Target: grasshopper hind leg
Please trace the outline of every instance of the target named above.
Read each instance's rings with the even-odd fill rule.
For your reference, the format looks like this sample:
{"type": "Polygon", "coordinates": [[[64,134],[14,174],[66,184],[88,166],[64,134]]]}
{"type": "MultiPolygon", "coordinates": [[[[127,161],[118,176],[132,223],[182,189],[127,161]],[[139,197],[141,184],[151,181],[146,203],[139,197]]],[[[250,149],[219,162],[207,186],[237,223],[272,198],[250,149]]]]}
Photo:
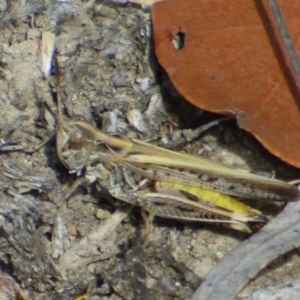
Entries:
{"type": "MultiPolygon", "coordinates": [[[[211,223],[220,223],[228,227],[250,233],[254,232],[260,229],[268,220],[264,215],[258,215],[250,216],[239,213],[233,212],[220,208],[215,208],[211,203],[198,203],[181,196],[174,194],[170,191],[169,193],[161,193],[155,192],[150,189],[124,192],[120,185],[109,188],[109,193],[116,198],[134,205],[139,206],[149,213],[149,216],[146,222],[146,224],[152,223],[154,215],[156,216],[183,221],[187,221],[211,223]]],[[[149,226],[145,229],[149,234],[149,226]]]]}

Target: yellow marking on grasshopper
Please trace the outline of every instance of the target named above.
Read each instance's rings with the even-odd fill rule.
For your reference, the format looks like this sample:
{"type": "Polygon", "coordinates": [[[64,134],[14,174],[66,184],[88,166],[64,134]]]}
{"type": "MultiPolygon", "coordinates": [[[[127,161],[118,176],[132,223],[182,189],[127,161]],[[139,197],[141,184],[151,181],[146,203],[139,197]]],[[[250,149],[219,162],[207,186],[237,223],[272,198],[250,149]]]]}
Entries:
{"type": "Polygon", "coordinates": [[[73,298],[71,299],[74,300],[85,300],[86,298],[88,288],[86,287],[81,293],[77,295],[73,298]]]}
{"type": "Polygon", "coordinates": [[[200,187],[196,187],[185,185],[179,183],[173,182],[159,182],[160,187],[167,187],[180,190],[178,191],[184,191],[193,195],[204,201],[208,202],[232,212],[235,212],[249,216],[261,215],[261,212],[250,207],[244,204],[238,200],[228,195],[223,194],[219,192],[206,189],[200,187]]]}

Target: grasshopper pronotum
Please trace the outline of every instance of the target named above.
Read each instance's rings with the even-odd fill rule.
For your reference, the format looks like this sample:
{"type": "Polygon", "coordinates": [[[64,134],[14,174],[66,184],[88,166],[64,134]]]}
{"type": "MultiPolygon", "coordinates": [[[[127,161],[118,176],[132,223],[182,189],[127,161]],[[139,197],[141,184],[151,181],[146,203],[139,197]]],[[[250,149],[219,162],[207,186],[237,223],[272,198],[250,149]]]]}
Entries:
{"type": "Polygon", "coordinates": [[[58,91],[58,110],[56,140],[57,154],[63,164],[70,172],[79,174],[85,167],[85,179],[88,184],[98,179],[101,186],[106,188],[110,194],[116,198],[141,207],[152,216],[156,215],[162,217],[178,220],[223,223],[230,227],[244,231],[251,232],[253,228],[263,225],[268,219],[261,212],[243,204],[236,198],[257,199],[265,199],[273,201],[296,201],[299,196],[299,190],[294,186],[285,182],[260,176],[248,171],[215,162],[193,155],[176,152],[134,139],[130,140],[124,136],[106,134],[82,118],[68,118],[63,116],[60,96],[58,91]]]}

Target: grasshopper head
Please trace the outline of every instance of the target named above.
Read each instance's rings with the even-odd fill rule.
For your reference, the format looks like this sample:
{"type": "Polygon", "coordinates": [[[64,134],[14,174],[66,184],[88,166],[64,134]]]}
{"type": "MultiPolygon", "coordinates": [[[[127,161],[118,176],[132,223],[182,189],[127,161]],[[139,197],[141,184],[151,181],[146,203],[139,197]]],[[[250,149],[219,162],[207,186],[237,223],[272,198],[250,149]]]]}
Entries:
{"type": "Polygon", "coordinates": [[[76,123],[76,119],[67,119],[62,117],[58,122],[56,138],[56,143],[57,153],[61,161],[68,170],[72,173],[77,173],[84,168],[93,148],[93,140],[91,135],[88,131],[81,127],[76,123]]]}

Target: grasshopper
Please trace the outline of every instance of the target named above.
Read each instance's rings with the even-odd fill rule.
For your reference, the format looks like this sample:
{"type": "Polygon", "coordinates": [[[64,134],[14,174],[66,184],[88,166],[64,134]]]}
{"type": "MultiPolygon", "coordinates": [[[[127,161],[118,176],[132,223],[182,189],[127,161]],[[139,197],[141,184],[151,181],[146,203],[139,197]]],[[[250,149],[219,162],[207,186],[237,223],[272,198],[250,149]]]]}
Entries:
{"type": "Polygon", "coordinates": [[[176,152],[135,139],[130,139],[121,135],[106,134],[83,118],[76,117],[70,118],[63,115],[60,96],[57,92],[58,110],[56,136],[56,144],[58,157],[70,173],[80,175],[85,168],[85,183],[89,184],[97,180],[102,188],[106,188],[113,197],[141,207],[149,213],[149,218],[156,216],[178,220],[203,222],[222,223],[230,227],[247,232],[251,232],[266,223],[268,219],[261,212],[242,203],[239,199],[252,199],[256,200],[265,199],[273,201],[294,201],[299,198],[299,190],[291,184],[278,180],[264,177],[247,170],[239,169],[232,166],[211,161],[194,155],[176,152]]]}

